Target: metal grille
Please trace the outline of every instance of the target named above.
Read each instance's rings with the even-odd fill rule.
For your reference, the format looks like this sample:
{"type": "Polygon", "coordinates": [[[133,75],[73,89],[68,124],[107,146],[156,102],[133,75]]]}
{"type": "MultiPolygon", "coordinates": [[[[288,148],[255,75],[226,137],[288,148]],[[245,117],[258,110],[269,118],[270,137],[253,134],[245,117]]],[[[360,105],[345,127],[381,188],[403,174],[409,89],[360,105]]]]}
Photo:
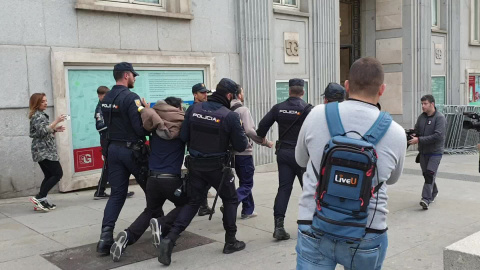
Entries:
{"type": "Polygon", "coordinates": [[[445,142],[445,154],[462,154],[477,153],[477,145],[479,142],[479,135],[476,130],[468,129],[463,129],[463,121],[468,119],[462,114],[465,112],[472,112],[480,114],[480,107],[476,106],[444,105],[436,108],[445,115],[447,123],[447,128],[445,142]]]}

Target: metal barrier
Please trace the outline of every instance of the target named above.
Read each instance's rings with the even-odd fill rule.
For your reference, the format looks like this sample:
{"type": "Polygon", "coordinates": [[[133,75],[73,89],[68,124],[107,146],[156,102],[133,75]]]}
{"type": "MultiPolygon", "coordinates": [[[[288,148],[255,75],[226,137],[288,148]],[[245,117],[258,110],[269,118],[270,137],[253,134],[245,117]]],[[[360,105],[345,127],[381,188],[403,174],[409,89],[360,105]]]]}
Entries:
{"type": "Polygon", "coordinates": [[[465,112],[472,112],[480,114],[480,106],[453,105],[437,106],[437,109],[445,115],[447,123],[447,128],[445,142],[445,154],[472,154],[477,152],[477,145],[479,142],[479,132],[471,129],[463,129],[463,123],[466,118],[463,114],[465,112]]]}

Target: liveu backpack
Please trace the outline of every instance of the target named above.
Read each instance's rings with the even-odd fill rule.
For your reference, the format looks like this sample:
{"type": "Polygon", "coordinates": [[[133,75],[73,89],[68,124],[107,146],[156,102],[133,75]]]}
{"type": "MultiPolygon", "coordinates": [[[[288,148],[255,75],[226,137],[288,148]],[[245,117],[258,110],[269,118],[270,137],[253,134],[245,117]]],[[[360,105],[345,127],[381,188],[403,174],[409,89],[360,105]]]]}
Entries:
{"type": "Polygon", "coordinates": [[[312,222],[312,228],[317,231],[332,239],[353,242],[360,242],[366,234],[368,215],[368,206],[371,198],[380,188],[383,182],[373,187],[373,180],[375,175],[378,156],[374,146],[383,138],[392,121],[391,115],[382,111],[374,124],[363,136],[356,131],[345,132],[344,128],[341,122],[338,106],[338,102],[328,103],[325,107],[326,118],[331,138],[325,147],[319,173],[311,163],[318,182],[315,197],[317,207],[312,222]],[[361,137],[359,139],[347,137],[347,133],[355,133],[361,137]]]}

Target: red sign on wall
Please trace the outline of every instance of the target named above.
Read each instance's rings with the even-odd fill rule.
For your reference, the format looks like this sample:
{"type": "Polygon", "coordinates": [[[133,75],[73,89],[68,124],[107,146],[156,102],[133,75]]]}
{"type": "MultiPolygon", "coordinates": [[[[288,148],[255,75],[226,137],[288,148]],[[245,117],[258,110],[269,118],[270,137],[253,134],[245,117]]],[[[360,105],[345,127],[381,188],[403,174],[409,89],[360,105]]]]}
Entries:
{"type": "Polygon", "coordinates": [[[78,149],[74,149],[73,153],[74,155],[74,166],[75,172],[80,172],[93,170],[97,169],[101,169],[103,166],[103,158],[100,145],[97,147],[78,149]]]}

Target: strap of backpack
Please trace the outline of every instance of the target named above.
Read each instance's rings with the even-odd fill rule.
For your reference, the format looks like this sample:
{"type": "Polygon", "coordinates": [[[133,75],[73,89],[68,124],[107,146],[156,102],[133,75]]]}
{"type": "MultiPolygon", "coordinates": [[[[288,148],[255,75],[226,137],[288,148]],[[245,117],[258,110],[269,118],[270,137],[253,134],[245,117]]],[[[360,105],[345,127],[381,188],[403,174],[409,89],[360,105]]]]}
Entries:
{"type": "Polygon", "coordinates": [[[243,104],[242,103],[238,103],[238,104],[233,105],[235,106],[230,107],[231,112],[232,111],[236,111],[235,110],[243,106],[243,104]]]}
{"type": "Polygon", "coordinates": [[[345,131],[341,121],[338,105],[338,102],[332,102],[326,104],[325,109],[326,118],[328,126],[329,131],[331,136],[332,137],[340,135],[345,134],[345,131]]]}
{"type": "Polygon", "coordinates": [[[380,114],[376,121],[368,131],[364,134],[364,138],[369,142],[375,145],[381,140],[386,133],[392,122],[392,119],[389,113],[385,112],[380,112],[380,114]]]}

